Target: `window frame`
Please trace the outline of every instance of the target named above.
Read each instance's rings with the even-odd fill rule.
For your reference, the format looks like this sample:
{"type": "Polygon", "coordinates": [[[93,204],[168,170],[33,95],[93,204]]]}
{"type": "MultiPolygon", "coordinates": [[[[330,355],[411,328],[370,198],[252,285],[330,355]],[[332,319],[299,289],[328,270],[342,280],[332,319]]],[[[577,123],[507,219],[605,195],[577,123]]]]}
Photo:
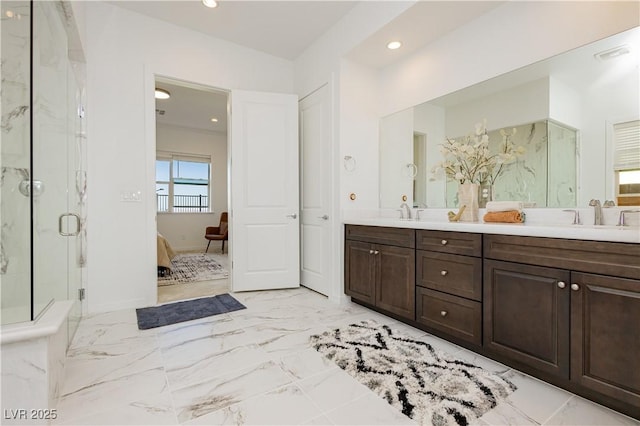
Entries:
{"type": "MultiPolygon", "coordinates": [[[[156,193],[156,214],[205,214],[214,213],[212,202],[213,199],[212,194],[213,190],[212,183],[212,161],[210,155],[193,154],[164,151],[156,151],[156,166],[158,161],[169,161],[169,181],[164,181],[157,180],[158,177],[156,173],[156,189],[158,184],[168,185],[167,204],[167,210],[159,211],[159,206],[158,195],[164,195],[156,193]],[[175,204],[175,193],[174,166],[174,161],[179,161],[195,163],[203,163],[208,165],[207,188],[207,209],[198,211],[175,211],[174,202],[175,204]]],[[[179,184],[184,185],[184,182],[179,184]]]]}
{"type": "Polygon", "coordinates": [[[614,178],[615,198],[618,205],[636,205],[638,200],[640,200],[640,192],[625,192],[621,193],[620,173],[632,171],[640,171],[640,152],[629,155],[627,151],[629,150],[629,143],[634,144],[640,142],[640,138],[637,136],[640,131],[640,119],[634,119],[630,120],[619,121],[612,124],[613,154],[613,166],[614,178]]]}

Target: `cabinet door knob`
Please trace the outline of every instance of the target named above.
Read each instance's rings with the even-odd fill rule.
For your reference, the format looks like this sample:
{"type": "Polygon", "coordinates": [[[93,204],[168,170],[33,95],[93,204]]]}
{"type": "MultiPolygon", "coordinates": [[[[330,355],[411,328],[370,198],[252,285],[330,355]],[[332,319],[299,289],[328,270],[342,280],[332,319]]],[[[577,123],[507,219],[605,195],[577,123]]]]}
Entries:
{"type": "Polygon", "coordinates": [[[448,312],[443,310],[443,311],[440,312],[440,314],[443,318],[444,317],[448,314],[448,312]]]}
{"type": "Polygon", "coordinates": [[[448,273],[449,272],[445,270],[441,270],[440,274],[443,276],[446,276],[448,273]]]}
{"type": "Polygon", "coordinates": [[[444,245],[445,245],[449,242],[445,239],[443,239],[442,241],[441,239],[441,244],[444,245]]]}
{"type": "Polygon", "coordinates": [[[370,249],[369,252],[369,254],[374,254],[374,250],[372,249],[370,249]]]}
{"type": "Polygon", "coordinates": [[[581,288],[580,287],[578,284],[574,283],[572,285],[571,283],[571,288],[573,291],[577,291],[581,288]]]}
{"type": "Polygon", "coordinates": [[[557,286],[562,289],[566,287],[566,286],[565,282],[561,281],[558,281],[557,286]]]}
{"type": "Polygon", "coordinates": [[[376,250],[374,252],[375,255],[379,254],[379,252],[380,251],[376,250]]]}

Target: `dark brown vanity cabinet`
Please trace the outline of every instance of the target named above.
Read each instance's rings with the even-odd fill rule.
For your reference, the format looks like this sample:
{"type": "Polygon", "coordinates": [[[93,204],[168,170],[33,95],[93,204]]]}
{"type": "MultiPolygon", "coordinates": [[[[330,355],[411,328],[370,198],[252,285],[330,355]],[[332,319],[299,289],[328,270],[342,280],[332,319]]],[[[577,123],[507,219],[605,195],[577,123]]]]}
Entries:
{"type": "Polygon", "coordinates": [[[634,244],[495,235],[485,235],[484,288],[484,350],[505,362],[549,380],[559,379],[557,383],[639,418],[640,414],[640,244],[634,244]]]}
{"type": "Polygon", "coordinates": [[[345,229],[345,293],[355,299],[375,306],[383,310],[413,321],[415,317],[415,231],[411,229],[376,227],[349,225],[345,229]]]}
{"type": "Polygon", "coordinates": [[[640,280],[636,280],[591,274],[579,273],[572,273],[571,310],[571,380],[583,387],[622,401],[635,407],[635,417],[640,419],[640,280]]]}
{"type": "Polygon", "coordinates": [[[578,394],[640,419],[640,244],[590,241],[535,237],[347,225],[345,247],[345,292],[354,299],[384,313],[391,313],[416,326],[578,394]]]}
{"type": "Polygon", "coordinates": [[[482,234],[476,234],[442,231],[416,230],[416,321],[430,329],[478,346],[482,345],[482,234]]]}
{"type": "Polygon", "coordinates": [[[565,270],[490,260],[484,262],[484,348],[493,353],[531,367],[539,371],[569,379],[569,355],[570,273],[565,270]]]}

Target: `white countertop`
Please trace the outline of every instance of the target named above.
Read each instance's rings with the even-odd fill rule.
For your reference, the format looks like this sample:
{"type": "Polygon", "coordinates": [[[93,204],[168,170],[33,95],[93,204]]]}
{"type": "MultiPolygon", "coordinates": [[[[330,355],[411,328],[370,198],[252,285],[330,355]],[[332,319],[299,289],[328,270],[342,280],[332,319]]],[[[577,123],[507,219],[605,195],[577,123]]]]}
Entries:
{"type": "Polygon", "coordinates": [[[437,220],[405,220],[383,217],[365,217],[350,217],[342,219],[344,224],[379,226],[433,230],[512,235],[542,237],[632,243],[640,243],[640,227],[632,226],[627,227],[583,225],[544,224],[538,223],[511,224],[472,222],[452,222],[437,220]]]}

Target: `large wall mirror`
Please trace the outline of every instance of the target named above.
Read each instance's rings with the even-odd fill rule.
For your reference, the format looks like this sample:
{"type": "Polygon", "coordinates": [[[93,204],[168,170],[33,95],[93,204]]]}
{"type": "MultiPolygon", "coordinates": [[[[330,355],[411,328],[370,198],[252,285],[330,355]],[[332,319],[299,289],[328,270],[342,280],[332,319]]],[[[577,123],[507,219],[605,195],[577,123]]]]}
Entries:
{"type": "Polygon", "coordinates": [[[640,69],[640,26],[591,44],[528,66],[383,118],[380,122],[380,208],[398,208],[404,196],[416,207],[455,207],[457,182],[432,172],[433,167],[442,160],[441,147],[445,140],[462,137],[475,131],[475,124],[485,121],[491,144],[502,144],[501,129],[512,135],[514,145],[523,147],[525,153],[508,165],[492,187],[494,200],[515,200],[528,202],[530,206],[559,208],[584,207],[591,198],[614,200],[621,205],[640,205],[640,69]]]}

